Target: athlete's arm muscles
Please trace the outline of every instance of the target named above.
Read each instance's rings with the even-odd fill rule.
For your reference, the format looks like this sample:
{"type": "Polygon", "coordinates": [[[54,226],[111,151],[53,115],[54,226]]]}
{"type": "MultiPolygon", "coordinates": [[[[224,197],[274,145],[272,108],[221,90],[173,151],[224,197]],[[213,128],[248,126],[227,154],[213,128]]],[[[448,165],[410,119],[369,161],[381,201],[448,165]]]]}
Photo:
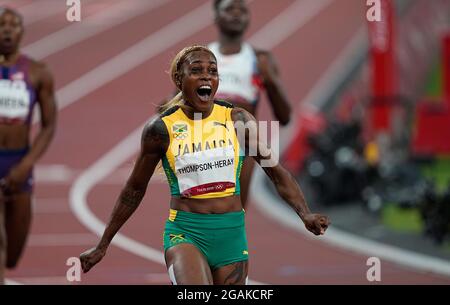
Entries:
{"type": "Polygon", "coordinates": [[[45,151],[49,145],[54,135],[56,128],[57,109],[54,91],[54,81],[51,73],[44,64],[39,63],[39,84],[37,92],[37,97],[39,105],[41,126],[40,130],[35,139],[29,152],[25,158],[29,160],[33,165],[45,151]]]}
{"type": "Polygon", "coordinates": [[[238,138],[247,155],[251,152],[251,155],[262,168],[274,184],[278,193],[285,202],[287,202],[302,220],[307,228],[316,235],[323,234],[330,222],[326,216],[311,213],[300,187],[293,176],[283,167],[277,162],[271,162],[272,152],[266,143],[258,137],[259,130],[256,120],[250,113],[240,108],[233,108],[232,115],[233,120],[236,124],[237,128],[238,138]],[[243,123],[247,127],[244,132],[239,131],[239,123],[243,123]],[[256,153],[253,156],[252,152],[256,153]]]}
{"type": "Polygon", "coordinates": [[[141,143],[141,149],[138,155],[132,172],[129,178],[119,196],[108,223],[100,242],[98,248],[106,250],[113,237],[138,207],[145,194],[148,183],[158,163],[168,147],[169,141],[167,130],[164,123],[160,118],[156,118],[145,127],[142,134],[141,143]]]}
{"type": "Polygon", "coordinates": [[[289,123],[291,110],[290,104],[284,89],[283,89],[281,80],[279,76],[279,71],[276,63],[271,53],[267,51],[257,50],[256,54],[258,62],[258,68],[263,81],[267,96],[271,104],[275,117],[279,120],[281,125],[286,125],[289,123]]]}

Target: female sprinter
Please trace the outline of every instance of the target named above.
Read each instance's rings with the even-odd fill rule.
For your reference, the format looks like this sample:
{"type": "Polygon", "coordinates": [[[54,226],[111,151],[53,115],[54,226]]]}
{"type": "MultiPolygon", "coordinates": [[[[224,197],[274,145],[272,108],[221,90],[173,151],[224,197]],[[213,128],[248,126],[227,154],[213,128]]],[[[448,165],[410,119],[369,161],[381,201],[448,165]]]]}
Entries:
{"type": "Polygon", "coordinates": [[[34,165],[47,148],[54,134],[56,122],[56,105],[54,96],[52,75],[42,63],[33,60],[21,54],[19,50],[19,45],[24,31],[21,16],[13,10],[0,8],[0,65],[1,69],[0,90],[0,283],[3,279],[5,266],[11,269],[17,265],[25,244],[31,221],[31,201],[33,180],[32,175],[32,169],[34,165]],[[30,127],[32,120],[33,108],[36,103],[39,104],[41,119],[41,129],[30,146],[30,127]]]}
{"type": "Polygon", "coordinates": [[[257,139],[258,128],[252,115],[245,110],[214,99],[219,83],[216,57],[208,48],[201,46],[191,46],[184,49],[176,55],[171,66],[171,76],[180,93],[166,105],[166,110],[146,126],[141,137],[141,149],[130,177],[120,195],[102,237],[97,246],[79,255],[84,273],[88,271],[103,258],[113,237],[136,209],[144,196],[148,182],[161,159],[170,186],[171,196],[169,217],[166,223],[164,235],[165,260],[172,284],[246,284],[248,265],[247,243],[242,203],[239,195],[240,189],[239,177],[243,159],[242,152],[254,152],[253,157],[263,168],[275,185],[279,194],[296,212],[308,230],[317,235],[324,234],[329,222],[326,216],[310,213],[298,184],[280,164],[265,164],[271,157],[267,146],[257,139]],[[243,125],[250,126],[247,131],[242,129],[243,125]]]}

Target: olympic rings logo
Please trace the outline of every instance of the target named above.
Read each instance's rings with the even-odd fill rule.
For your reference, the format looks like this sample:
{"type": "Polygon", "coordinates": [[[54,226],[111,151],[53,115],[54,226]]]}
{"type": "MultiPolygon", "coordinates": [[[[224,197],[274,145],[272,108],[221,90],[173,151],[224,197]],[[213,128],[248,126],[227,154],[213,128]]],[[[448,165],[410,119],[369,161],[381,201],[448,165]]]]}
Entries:
{"type": "Polygon", "coordinates": [[[173,134],[175,139],[179,140],[183,140],[187,138],[187,133],[185,132],[174,132],[173,134]]]}

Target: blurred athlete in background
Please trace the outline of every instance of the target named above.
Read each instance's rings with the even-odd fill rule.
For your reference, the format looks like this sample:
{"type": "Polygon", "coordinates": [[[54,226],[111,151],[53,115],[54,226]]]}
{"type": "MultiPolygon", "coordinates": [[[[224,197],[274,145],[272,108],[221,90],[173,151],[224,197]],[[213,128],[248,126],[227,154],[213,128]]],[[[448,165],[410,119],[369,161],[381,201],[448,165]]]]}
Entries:
{"type": "Polygon", "coordinates": [[[24,248],[31,223],[31,202],[33,183],[32,169],[34,165],[46,150],[52,139],[56,128],[56,106],[54,94],[52,75],[46,66],[20,53],[19,45],[24,32],[22,18],[16,11],[6,8],[0,8],[0,65],[1,69],[0,90],[0,282],[3,283],[5,267],[14,268],[17,264],[24,248]],[[39,107],[42,126],[31,145],[30,134],[33,110],[36,103],[39,107]]]}
{"type": "MultiPolygon", "coordinates": [[[[257,109],[261,91],[265,91],[276,119],[283,125],[289,124],[291,110],[289,101],[281,84],[278,68],[272,55],[269,51],[256,49],[243,40],[250,21],[249,9],[245,0],[214,0],[215,21],[219,34],[218,40],[207,45],[215,54],[220,73],[220,82],[216,97],[246,110],[254,116],[256,116],[257,109]]],[[[244,208],[246,207],[253,168],[255,164],[253,159],[247,157],[244,161],[241,177],[241,197],[244,208]]]]}

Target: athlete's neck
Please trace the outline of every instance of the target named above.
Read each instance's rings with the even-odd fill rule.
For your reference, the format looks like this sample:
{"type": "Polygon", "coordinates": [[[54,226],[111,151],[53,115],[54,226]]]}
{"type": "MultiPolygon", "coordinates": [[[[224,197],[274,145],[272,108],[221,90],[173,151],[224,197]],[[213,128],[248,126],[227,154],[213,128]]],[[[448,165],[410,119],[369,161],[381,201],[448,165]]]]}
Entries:
{"type": "Polygon", "coordinates": [[[193,108],[189,103],[185,102],[182,106],[181,104],[181,108],[185,115],[191,120],[202,119],[206,119],[212,112],[214,105],[213,103],[209,109],[210,110],[204,111],[200,111],[193,108]]]}
{"type": "Polygon", "coordinates": [[[227,55],[235,54],[240,52],[243,41],[243,39],[242,35],[236,36],[228,36],[220,33],[218,43],[219,41],[219,50],[222,54],[227,55]]]}
{"type": "Polygon", "coordinates": [[[15,51],[15,52],[7,54],[1,54],[0,52],[0,65],[5,66],[9,66],[15,64],[20,55],[21,54],[17,51],[15,51]]]}

